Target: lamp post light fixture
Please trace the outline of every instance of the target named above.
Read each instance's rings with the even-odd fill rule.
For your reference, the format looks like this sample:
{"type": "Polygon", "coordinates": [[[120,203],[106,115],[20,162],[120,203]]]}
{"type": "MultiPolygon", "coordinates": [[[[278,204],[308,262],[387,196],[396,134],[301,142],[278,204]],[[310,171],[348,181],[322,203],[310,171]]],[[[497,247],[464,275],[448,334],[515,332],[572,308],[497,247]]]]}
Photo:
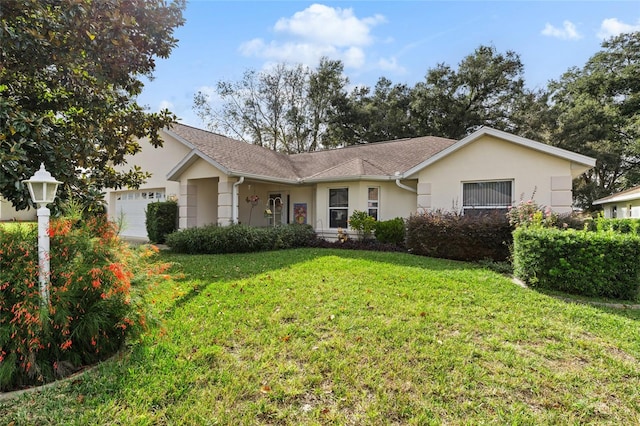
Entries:
{"type": "Polygon", "coordinates": [[[38,223],[38,245],[39,275],[40,293],[42,298],[41,302],[44,307],[48,306],[49,300],[49,291],[48,287],[50,275],[50,256],[49,258],[50,244],[48,231],[49,227],[50,210],[46,206],[54,201],[58,186],[61,182],[56,180],[45,168],[44,163],[42,163],[39,170],[29,179],[23,181],[28,187],[32,201],[38,207],[37,211],[38,223]]]}

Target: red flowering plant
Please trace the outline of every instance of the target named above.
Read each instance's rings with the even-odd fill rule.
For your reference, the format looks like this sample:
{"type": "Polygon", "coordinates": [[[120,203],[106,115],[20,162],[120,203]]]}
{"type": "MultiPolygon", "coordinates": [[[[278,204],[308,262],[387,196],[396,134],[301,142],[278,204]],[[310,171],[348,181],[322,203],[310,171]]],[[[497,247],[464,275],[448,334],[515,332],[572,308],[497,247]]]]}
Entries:
{"type": "Polygon", "coordinates": [[[69,374],[81,366],[91,364],[111,356],[121,348],[126,340],[138,336],[146,324],[146,312],[141,293],[147,283],[155,277],[146,270],[161,271],[167,268],[156,267],[146,268],[157,249],[146,246],[133,249],[119,239],[114,224],[100,216],[82,220],[65,218],[52,220],[49,231],[51,245],[50,304],[42,310],[38,281],[37,241],[35,227],[21,227],[8,230],[0,227],[0,329],[0,391],[44,383],[69,374]]]}

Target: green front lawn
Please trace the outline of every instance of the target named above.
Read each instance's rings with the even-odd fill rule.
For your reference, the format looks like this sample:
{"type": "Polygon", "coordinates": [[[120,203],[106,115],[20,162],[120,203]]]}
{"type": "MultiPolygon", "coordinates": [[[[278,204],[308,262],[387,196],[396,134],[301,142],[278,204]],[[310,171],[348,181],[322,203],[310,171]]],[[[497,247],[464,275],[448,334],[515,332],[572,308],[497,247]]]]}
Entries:
{"type": "Polygon", "coordinates": [[[149,299],[162,322],[128,352],[85,375],[51,389],[0,403],[0,418],[3,424],[274,424],[569,424],[637,424],[640,420],[640,319],[634,311],[616,311],[569,303],[513,285],[507,277],[465,263],[437,260],[404,254],[311,249],[240,255],[197,256],[162,254],[185,277],[167,280],[151,291],[149,299]]]}

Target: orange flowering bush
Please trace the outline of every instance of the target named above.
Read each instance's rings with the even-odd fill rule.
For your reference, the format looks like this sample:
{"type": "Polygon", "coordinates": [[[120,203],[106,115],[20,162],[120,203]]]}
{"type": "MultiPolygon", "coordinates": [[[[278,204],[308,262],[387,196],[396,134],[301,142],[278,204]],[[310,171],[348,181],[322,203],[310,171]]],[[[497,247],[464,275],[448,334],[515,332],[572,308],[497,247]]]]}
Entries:
{"type": "Polygon", "coordinates": [[[143,283],[154,277],[147,270],[156,271],[164,268],[146,268],[150,258],[158,251],[154,248],[144,247],[134,250],[118,238],[114,224],[102,218],[91,218],[83,222],[70,219],[58,219],[51,222],[49,232],[51,244],[50,304],[42,309],[38,279],[37,230],[26,226],[8,229],[0,228],[0,391],[47,382],[75,371],[79,366],[91,364],[111,356],[121,348],[126,339],[136,336],[145,328],[145,311],[140,292],[143,283]]]}

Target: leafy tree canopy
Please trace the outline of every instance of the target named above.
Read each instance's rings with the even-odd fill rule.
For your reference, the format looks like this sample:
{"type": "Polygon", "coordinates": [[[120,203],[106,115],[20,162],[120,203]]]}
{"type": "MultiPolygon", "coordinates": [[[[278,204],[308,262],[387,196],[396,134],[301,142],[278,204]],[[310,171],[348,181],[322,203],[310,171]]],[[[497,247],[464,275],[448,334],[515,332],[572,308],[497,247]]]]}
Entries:
{"type": "Polygon", "coordinates": [[[162,0],[3,0],[0,9],[0,187],[0,193],[19,209],[26,208],[31,202],[28,193],[21,182],[31,176],[42,161],[51,173],[66,184],[59,195],[62,200],[71,196],[91,199],[103,188],[138,187],[148,175],[137,167],[119,172],[113,167],[124,164],[126,155],[133,154],[141,150],[137,139],[147,137],[154,146],[162,145],[157,131],[174,120],[175,116],[166,110],[159,113],[147,113],[134,100],[144,87],[140,77],[152,77],[156,58],[166,58],[178,42],[173,36],[174,29],[183,24],[184,0],[175,0],[168,4],[162,0]]]}
{"type": "Polygon", "coordinates": [[[513,120],[514,106],[521,101],[525,94],[523,73],[524,67],[518,54],[510,50],[504,54],[498,53],[494,46],[480,46],[474,52],[463,59],[455,70],[449,65],[441,64],[427,72],[425,81],[417,84],[413,91],[413,99],[411,107],[411,114],[416,123],[417,130],[424,135],[432,135],[460,139],[484,125],[503,130],[512,131],[517,125],[513,120]]]}
{"type": "Polygon", "coordinates": [[[594,200],[640,183],[640,32],[620,35],[604,42],[601,50],[591,57],[582,69],[572,68],[557,81],[550,82],[552,104],[551,108],[552,114],[556,119],[551,141],[556,145],[596,158],[596,167],[580,178],[574,192],[580,205],[589,209],[594,200]]]}
{"type": "Polygon", "coordinates": [[[300,65],[292,66],[282,63],[263,71],[247,70],[240,81],[218,81],[217,86],[217,96],[223,101],[220,108],[215,107],[209,94],[199,91],[194,98],[194,109],[210,130],[228,133],[239,139],[275,150],[291,153],[312,151],[331,145],[327,132],[327,124],[335,104],[344,96],[344,89],[348,80],[343,75],[343,64],[339,61],[334,61],[322,58],[316,70],[300,65]]]}

